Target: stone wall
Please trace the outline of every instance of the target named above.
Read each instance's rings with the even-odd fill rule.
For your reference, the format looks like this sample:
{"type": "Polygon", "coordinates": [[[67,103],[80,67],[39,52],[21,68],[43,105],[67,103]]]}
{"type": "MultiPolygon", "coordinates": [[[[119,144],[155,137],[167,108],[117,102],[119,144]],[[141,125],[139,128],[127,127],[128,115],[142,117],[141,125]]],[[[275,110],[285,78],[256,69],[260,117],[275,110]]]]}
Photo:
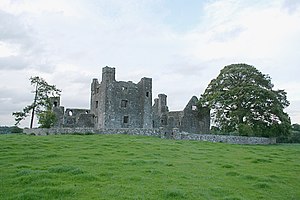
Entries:
{"type": "Polygon", "coordinates": [[[217,142],[235,144],[275,144],[276,142],[276,138],[253,137],[237,136],[221,135],[201,134],[192,134],[183,132],[179,132],[174,134],[173,133],[173,138],[179,140],[195,140],[202,141],[217,142]]]}
{"type": "Polygon", "coordinates": [[[169,129],[178,128],[182,132],[186,132],[200,134],[205,134],[209,133],[210,127],[210,110],[207,108],[201,108],[199,111],[197,107],[198,98],[195,96],[192,97],[186,106],[183,111],[169,111],[167,104],[167,95],[163,94],[159,94],[158,97],[154,100],[155,102],[152,109],[153,111],[153,128],[163,127],[169,129]]]}
{"type": "Polygon", "coordinates": [[[93,79],[91,87],[91,112],[95,117],[95,128],[99,129],[104,128],[112,128],[116,129],[121,128],[153,128],[152,121],[152,78],[142,78],[137,84],[130,81],[116,81],[115,76],[115,68],[105,67],[102,72],[102,81],[99,83],[97,79],[93,79]]]}
{"type": "Polygon", "coordinates": [[[208,142],[218,142],[234,144],[264,144],[262,145],[271,144],[276,144],[276,138],[251,137],[237,136],[215,135],[207,134],[193,134],[184,132],[180,132],[179,129],[173,129],[173,131],[170,131],[163,128],[153,129],[145,129],[137,128],[129,129],[125,128],[113,129],[108,129],[102,128],[104,129],[82,128],[52,128],[48,129],[38,128],[33,129],[24,129],[24,133],[29,135],[33,134],[34,135],[51,135],[74,134],[81,134],[85,135],[92,134],[123,134],[134,135],[153,136],[162,138],[166,139],[185,140],[210,141],[208,142]]]}

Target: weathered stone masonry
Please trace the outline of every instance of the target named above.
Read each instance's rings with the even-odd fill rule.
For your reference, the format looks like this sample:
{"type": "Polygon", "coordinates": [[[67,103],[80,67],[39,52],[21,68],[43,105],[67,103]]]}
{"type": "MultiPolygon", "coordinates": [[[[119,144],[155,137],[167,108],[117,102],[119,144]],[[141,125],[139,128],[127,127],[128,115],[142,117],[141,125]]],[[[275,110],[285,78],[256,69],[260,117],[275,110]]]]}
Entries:
{"type": "Polygon", "coordinates": [[[84,135],[93,134],[122,134],[133,135],[152,136],[166,139],[185,140],[207,141],[212,142],[218,142],[234,144],[256,144],[254,145],[260,144],[264,145],[271,144],[275,144],[277,139],[273,138],[252,137],[236,136],[217,135],[205,134],[194,134],[183,132],[181,132],[176,128],[171,132],[166,131],[164,128],[154,129],[156,128],[146,129],[136,128],[130,129],[126,128],[110,129],[105,128],[101,129],[85,128],[56,128],[44,129],[38,128],[36,129],[24,129],[24,133],[28,134],[41,135],[51,135],[74,134],[80,134],[84,135]]]}
{"type": "Polygon", "coordinates": [[[115,68],[105,67],[102,70],[102,79],[100,83],[97,78],[92,80],[91,87],[91,94],[90,109],[75,109],[60,107],[60,98],[56,97],[52,99],[53,109],[57,116],[58,120],[55,127],[88,127],[98,129],[109,128],[107,129],[130,128],[144,128],[142,129],[163,128],[171,133],[174,127],[182,132],[199,133],[208,133],[210,126],[210,117],[209,110],[205,109],[198,111],[196,105],[198,100],[195,96],[191,98],[184,110],[180,111],[169,111],[167,104],[167,95],[163,94],[159,94],[152,106],[152,79],[144,77],[137,84],[130,81],[116,81],[115,76],[115,68]]]}
{"type": "Polygon", "coordinates": [[[136,84],[130,81],[127,82],[115,80],[115,68],[104,67],[103,70],[101,83],[98,83],[98,79],[93,79],[91,87],[91,104],[90,108],[91,112],[95,117],[95,128],[152,128],[152,78],[142,78],[140,82],[136,84]]]}

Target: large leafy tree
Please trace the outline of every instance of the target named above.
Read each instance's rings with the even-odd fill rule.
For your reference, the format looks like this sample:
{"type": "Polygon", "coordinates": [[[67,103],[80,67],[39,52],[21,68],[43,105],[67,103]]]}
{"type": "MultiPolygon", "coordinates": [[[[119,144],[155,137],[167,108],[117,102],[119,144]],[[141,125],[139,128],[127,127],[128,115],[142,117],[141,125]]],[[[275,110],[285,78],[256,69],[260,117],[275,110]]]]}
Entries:
{"type": "Polygon", "coordinates": [[[25,107],[22,111],[18,112],[14,112],[13,115],[15,117],[16,125],[18,124],[28,116],[31,114],[30,128],[32,128],[35,114],[39,115],[39,122],[42,126],[43,127],[47,127],[51,126],[52,123],[53,125],[54,116],[51,112],[51,104],[50,97],[60,96],[61,89],[57,89],[55,85],[49,85],[44,79],[37,76],[35,77],[31,77],[30,79],[31,83],[35,88],[35,92],[34,90],[35,96],[33,102],[33,103],[25,107]]]}
{"type": "Polygon", "coordinates": [[[241,135],[247,135],[266,136],[270,137],[288,134],[290,126],[290,120],[289,115],[283,111],[289,104],[284,90],[273,90],[273,85],[271,82],[271,78],[267,75],[263,74],[254,67],[246,64],[232,64],[223,68],[217,78],[212,80],[199,100],[199,107],[208,107],[211,109],[212,117],[217,128],[224,132],[237,132],[241,135]]]}

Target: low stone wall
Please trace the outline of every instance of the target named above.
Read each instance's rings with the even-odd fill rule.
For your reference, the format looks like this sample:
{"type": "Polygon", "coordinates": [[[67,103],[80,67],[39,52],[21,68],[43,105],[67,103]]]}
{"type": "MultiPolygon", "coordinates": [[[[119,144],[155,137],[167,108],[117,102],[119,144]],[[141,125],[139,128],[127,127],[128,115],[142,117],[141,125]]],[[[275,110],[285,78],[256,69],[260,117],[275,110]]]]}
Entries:
{"type": "Polygon", "coordinates": [[[234,144],[265,144],[263,145],[270,144],[275,144],[276,142],[276,138],[272,138],[254,137],[237,136],[221,135],[199,134],[181,133],[180,133],[174,135],[174,139],[189,140],[207,141],[212,142],[218,142],[234,144]]]}
{"type": "Polygon", "coordinates": [[[24,129],[23,133],[27,134],[38,135],[54,135],[75,134],[80,134],[84,135],[95,134],[121,134],[136,135],[155,136],[160,137],[161,135],[161,130],[159,129],[143,129],[139,128],[131,129],[124,128],[116,129],[106,129],[82,128],[48,128],[50,129],[44,128],[34,128],[32,129],[24,129]]]}
{"type": "Polygon", "coordinates": [[[43,135],[52,135],[75,134],[81,134],[85,135],[92,134],[123,134],[134,135],[153,136],[167,139],[184,140],[194,140],[201,141],[218,142],[234,144],[264,144],[262,145],[271,144],[276,144],[276,138],[251,137],[237,136],[217,135],[205,134],[194,134],[183,132],[181,132],[177,129],[173,129],[172,131],[163,129],[164,128],[156,129],[143,129],[139,128],[133,129],[128,129],[124,128],[118,129],[104,129],[82,128],[52,128],[48,129],[38,128],[33,129],[24,129],[24,134],[43,135]]]}

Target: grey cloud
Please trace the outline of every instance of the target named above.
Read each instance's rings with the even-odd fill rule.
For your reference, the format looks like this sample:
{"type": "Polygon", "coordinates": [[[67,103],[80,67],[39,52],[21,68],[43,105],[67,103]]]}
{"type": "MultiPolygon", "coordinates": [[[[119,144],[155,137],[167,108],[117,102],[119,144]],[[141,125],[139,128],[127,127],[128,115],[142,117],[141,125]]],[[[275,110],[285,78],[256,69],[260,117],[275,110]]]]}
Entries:
{"type": "Polygon", "coordinates": [[[28,67],[28,63],[25,59],[20,56],[8,56],[6,57],[0,57],[0,70],[18,70],[23,69],[28,67]]]}
{"type": "Polygon", "coordinates": [[[6,87],[1,87],[0,90],[0,102],[5,102],[9,101],[12,104],[23,104],[25,101],[25,104],[33,99],[33,94],[30,93],[30,91],[19,90],[15,89],[10,89],[6,87]]]}
{"type": "Polygon", "coordinates": [[[21,111],[24,107],[32,102],[33,98],[33,94],[30,93],[30,91],[15,90],[3,87],[1,87],[0,90],[0,103],[1,107],[0,111],[0,115],[7,116],[11,116],[13,119],[12,114],[13,112],[17,111],[21,111]]]}
{"type": "Polygon", "coordinates": [[[0,98],[1,109],[0,110],[0,115],[10,115],[14,112],[18,110],[16,109],[20,109],[21,112],[21,109],[16,105],[11,103],[9,99],[2,99],[0,98]]]}
{"type": "Polygon", "coordinates": [[[0,57],[0,70],[7,70],[5,71],[12,70],[21,70],[31,68],[37,69],[42,72],[49,73],[53,72],[54,68],[54,65],[48,62],[43,61],[38,59],[39,58],[34,59],[34,57],[30,56],[25,57],[18,55],[19,56],[14,56],[0,57]]]}
{"type": "Polygon", "coordinates": [[[8,13],[2,10],[0,10],[0,41],[5,41],[13,43],[20,44],[25,48],[33,44],[33,40],[30,35],[32,31],[27,24],[26,24],[21,20],[23,16],[16,16],[8,13]]]}
{"type": "Polygon", "coordinates": [[[20,70],[28,68],[32,68],[37,69],[46,73],[53,72],[54,67],[52,63],[49,59],[49,54],[46,50],[44,45],[41,42],[40,38],[35,29],[28,24],[27,21],[28,16],[26,14],[20,15],[13,15],[4,11],[0,9],[0,41],[10,44],[16,45],[21,48],[19,50],[19,55],[13,56],[4,57],[0,57],[0,70],[20,70]]]}

